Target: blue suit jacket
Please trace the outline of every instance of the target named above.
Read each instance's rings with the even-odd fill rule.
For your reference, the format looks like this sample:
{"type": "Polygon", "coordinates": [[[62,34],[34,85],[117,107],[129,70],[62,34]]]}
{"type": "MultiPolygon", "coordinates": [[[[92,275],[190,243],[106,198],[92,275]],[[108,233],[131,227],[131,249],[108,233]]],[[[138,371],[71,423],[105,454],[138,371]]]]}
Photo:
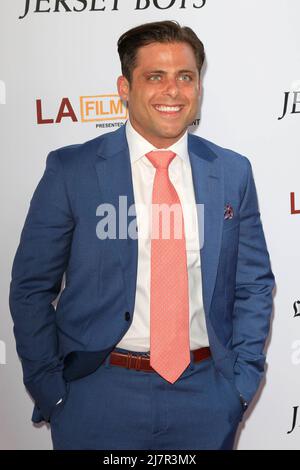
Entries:
{"type": "MultiPolygon", "coordinates": [[[[25,385],[35,401],[33,421],[48,420],[57,401],[67,394],[68,382],[94,371],[126,333],[132,321],[135,300],[137,269],[138,240],[121,238],[100,240],[95,233],[99,218],[95,212],[100,203],[109,203],[115,206],[118,215],[119,195],[128,196],[128,208],[134,201],[129,153],[124,127],[80,145],[70,146],[51,152],[48,157],[44,174],[33,195],[13,265],[10,298],[10,304],[18,353],[22,362],[25,385]],[[52,303],[59,293],[64,272],[67,282],[55,310],[52,303]]],[[[224,376],[233,381],[246,400],[250,401],[256,392],[263,373],[265,358],[263,350],[269,328],[274,280],[262,228],[250,163],[246,158],[197,136],[189,135],[189,151],[196,202],[204,205],[204,247],[200,250],[201,260],[203,299],[209,340],[215,366],[224,376]],[[233,206],[234,218],[224,220],[224,207],[228,202],[233,206]]],[[[132,223],[133,215],[127,222],[132,223]]]]}

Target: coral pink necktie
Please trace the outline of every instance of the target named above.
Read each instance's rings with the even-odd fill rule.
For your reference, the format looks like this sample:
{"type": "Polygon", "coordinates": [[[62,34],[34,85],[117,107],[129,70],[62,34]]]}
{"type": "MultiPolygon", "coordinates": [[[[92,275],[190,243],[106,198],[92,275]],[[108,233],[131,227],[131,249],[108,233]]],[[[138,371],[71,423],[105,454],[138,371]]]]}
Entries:
{"type": "Polygon", "coordinates": [[[150,300],[150,365],[164,378],[169,382],[174,383],[190,363],[189,328],[189,304],[187,262],[182,207],[177,193],[168,175],[168,168],[175,155],[172,151],[153,151],[145,155],[156,169],[153,187],[152,200],[152,228],[151,251],[151,277],[150,300]],[[167,210],[167,220],[164,215],[157,217],[157,208],[164,206],[167,210]],[[170,209],[171,205],[175,210],[175,216],[170,209]]]}

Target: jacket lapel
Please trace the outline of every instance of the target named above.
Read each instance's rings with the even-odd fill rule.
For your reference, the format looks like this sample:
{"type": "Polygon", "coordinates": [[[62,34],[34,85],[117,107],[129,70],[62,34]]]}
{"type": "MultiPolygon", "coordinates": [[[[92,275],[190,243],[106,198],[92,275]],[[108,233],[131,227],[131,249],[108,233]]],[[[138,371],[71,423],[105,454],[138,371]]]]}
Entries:
{"type": "MultiPolygon", "coordinates": [[[[204,208],[204,239],[200,245],[201,266],[202,278],[202,285],[204,308],[207,318],[209,315],[211,302],[215,284],[220,252],[223,222],[224,200],[224,184],[222,167],[220,161],[215,153],[199,138],[189,135],[189,153],[192,171],[195,194],[196,204],[203,204],[204,208]]],[[[201,226],[202,220],[199,220],[199,233],[201,233],[201,226]]]]}
{"type": "MultiPolygon", "coordinates": [[[[201,261],[203,299],[205,313],[208,318],[216,279],[221,243],[224,212],[224,184],[222,166],[217,156],[202,139],[189,134],[189,154],[192,170],[196,204],[202,204],[204,208],[204,242],[200,251],[201,261]]],[[[119,237],[120,222],[119,197],[123,196],[122,204],[127,206],[127,212],[134,204],[134,199],[131,167],[128,147],[125,134],[125,125],[120,130],[104,136],[97,153],[98,157],[95,165],[98,178],[102,201],[112,205],[116,210],[116,222],[117,234],[115,242],[123,274],[129,308],[132,313],[134,309],[137,273],[138,251],[138,240],[125,234],[119,237]]],[[[124,215],[121,229],[136,222],[135,213],[131,211],[125,223],[124,215]]],[[[201,234],[201,225],[198,230],[201,234]]],[[[199,224],[203,223],[199,219],[199,224]]]]}
{"type": "Polygon", "coordinates": [[[124,285],[126,286],[126,293],[129,311],[134,312],[137,271],[137,262],[138,244],[137,237],[128,236],[128,225],[133,232],[136,227],[136,218],[135,213],[132,209],[134,204],[134,199],[131,167],[128,147],[125,135],[125,125],[119,131],[105,135],[97,152],[96,168],[101,196],[103,203],[111,204],[116,212],[116,238],[112,246],[117,252],[123,274],[124,285]]]}

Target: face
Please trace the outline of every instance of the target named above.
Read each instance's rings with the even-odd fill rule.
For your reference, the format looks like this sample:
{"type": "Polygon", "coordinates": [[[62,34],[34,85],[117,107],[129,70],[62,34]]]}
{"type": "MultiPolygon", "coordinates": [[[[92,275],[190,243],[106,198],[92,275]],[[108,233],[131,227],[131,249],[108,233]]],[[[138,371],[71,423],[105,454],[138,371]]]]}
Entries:
{"type": "Polygon", "coordinates": [[[121,98],[127,101],[130,121],[137,132],[158,148],[168,148],[184,134],[187,128],[196,117],[201,89],[199,74],[193,50],[188,43],[152,43],[139,49],[137,53],[136,67],[133,69],[131,85],[124,76],[118,78],[118,91],[121,98]]]}

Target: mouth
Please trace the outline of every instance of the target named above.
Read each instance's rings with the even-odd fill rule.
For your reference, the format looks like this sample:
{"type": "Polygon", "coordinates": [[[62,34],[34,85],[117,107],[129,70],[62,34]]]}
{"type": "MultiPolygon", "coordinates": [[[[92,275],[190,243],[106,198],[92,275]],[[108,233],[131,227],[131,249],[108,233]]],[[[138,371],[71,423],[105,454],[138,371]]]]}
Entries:
{"type": "Polygon", "coordinates": [[[174,116],[178,115],[183,108],[183,105],[164,105],[158,104],[160,105],[154,105],[154,109],[163,115],[174,115],[174,116]]]}

